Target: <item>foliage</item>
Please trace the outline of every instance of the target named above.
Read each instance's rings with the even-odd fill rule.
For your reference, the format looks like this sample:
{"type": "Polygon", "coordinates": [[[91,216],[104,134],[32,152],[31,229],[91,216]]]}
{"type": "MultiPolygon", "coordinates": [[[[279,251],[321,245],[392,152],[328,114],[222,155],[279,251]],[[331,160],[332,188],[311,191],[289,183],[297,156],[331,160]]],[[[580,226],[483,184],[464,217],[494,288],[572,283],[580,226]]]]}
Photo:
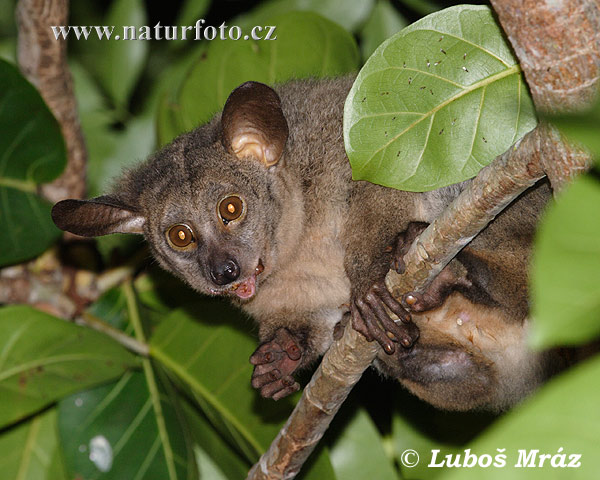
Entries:
{"type": "MultiPolygon", "coordinates": [[[[395,151],[428,153],[415,168],[427,172],[421,179],[409,179],[402,167],[383,182],[419,190],[457,181],[467,176],[441,177],[440,170],[472,174],[535,125],[535,117],[516,63],[487,8],[462,6],[440,12],[395,33],[416,16],[434,12],[439,6],[428,0],[406,0],[400,12],[390,1],[268,0],[226,20],[229,25],[277,25],[278,43],[221,41],[159,42],[78,41],[72,43],[70,56],[83,129],[89,149],[88,184],[90,195],[99,195],[110,186],[111,178],[184,130],[206,121],[221,107],[230,89],[248,78],[272,83],[303,76],[339,75],[359,69],[359,50],[366,61],[347,104],[346,137],[356,176],[375,178],[398,165],[395,151]],[[384,122],[364,123],[374,113],[388,120],[410,104],[413,112],[430,113],[431,138],[416,144],[384,122]],[[401,142],[382,170],[364,166],[388,135],[401,142]]],[[[202,299],[174,279],[143,262],[147,254],[124,236],[111,236],[97,242],[102,268],[121,267],[125,258],[139,274],[107,292],[87,309],[83,317],[103,322],[149,348],[149,357],[130,354],[113,338],[24,306],[0,306],[0,468],[5,478],[34,479],[242,479],[287,418],[298,396],[275,403],[261,399],[249,386],[251,367],[247,361],[256,345],[256,334],[239,312],[220,301],[202,299]]],[[[550,467],[514,469],[519,448],[534,448],[546,453],[583,453],[583,469],[560,469],[563,476],[594,479],[599,466],[592,449],[600,440],[598,357],[559,376],[523,405],[504,415],[442,413],[403,392],[398,386],[366,373],[300,477],[308,479],[379,479],[487,476],[553,476],[558,472],[550,467]],[[468,447],[475,453],[496,455],[496,448],[505,448],[510,460],[505,468],[467,469],[427,468],[433,452],[463,454],[468,447]],[[407,448],[417,450],[422,462],[412,469],[405,466],[407,448]]],[[[48,205],[35,193],[38,187],[59,175],[66,159],[58,126],[36,91],[6,61],[0,64],[0,233],[0,265],[13,264],[35,257],[56,242],[58,233],[49,220],[48,205]]],[[[599,337],[598,269],[600,226],[590,211],[599,202],[600,186],[596,174],[578,180],[550,209],[539,234],[533,277],[535,340],[540,347],[584,343],[599,337]]],[[[72,2],[72,25],[150,25],[157,15],[156,8],[138,0],[113,0],[104,6],[90,0],[72,2]]],[[[160,13],[177,20],[161,24],[192,25],[198,17],[223,18],[216,1],[185,0],[179,10],[164,5],[160,13]]],[[[597,153],[597,110],[556,122],[566,133],[597,153]]],[[[0,13],[0,48],[3,55],[15,36],[11,8],[0,13]]]]}
{"type": "Polygon", "coordinates": [[[36,194],[37,185],[53,180],[61,174],[66,162],[65,148],[59,126],[33,85],[29,84],[18,72],[15,67],[4,61],[0,60],[0,144],[0,245],[0,266],[29,259],[41,253],[57,240],[61,232],[53,225],[49,215],[51,205],[36,194]]]}
{"type": "Polygon", "coordinates": [[[531,341],[539,348],[566,345],[577,345],[598,337],[600,333],[600,291],[597,273],[600,267],[600,216],[592,214],[600,203],[600,145],[597,128],[600,117],[600,101],[596,101],[587,111],[576,114],[545,116],[552,121],[568,139],[588,149],[595,158],[596,166],[590,175],[579,178],[562,193],[556,204],[550,206],[539,231],[533,264],[532,291],[533,317],[537,320],[531,341]]]}
{"type": "Polygon", "coordinates": [[[159,125],[165,128],[159,131],[159,143],[164,144],[177,135],[207,121],[222,108],[229,94],[235,87],[248,80],[260,81],[271,85],[295,78],[335,76],[354,71],[358,68],[358,52],[354,41],[349,33],[334,23],[311,12],[295,12],[267,18],[267,24],[277,25],[277,40],[273,42],[228,40],[211,43],[201,57],[196,60],[180,85],[173,101],[161,105],[169,111],[159,113],[167,121],[159,125]]]}
{"type": "Polygon", "coordinates": [[[470,178],[535,126],[536,122],[533,106],[520,73],[520,68],[488,7],[461,5],[425,17],[385,41],[366,62],[348,96],[344,113],[344,140],[353,171],[353,178],[409,191],[432,190],[470,178]]]}

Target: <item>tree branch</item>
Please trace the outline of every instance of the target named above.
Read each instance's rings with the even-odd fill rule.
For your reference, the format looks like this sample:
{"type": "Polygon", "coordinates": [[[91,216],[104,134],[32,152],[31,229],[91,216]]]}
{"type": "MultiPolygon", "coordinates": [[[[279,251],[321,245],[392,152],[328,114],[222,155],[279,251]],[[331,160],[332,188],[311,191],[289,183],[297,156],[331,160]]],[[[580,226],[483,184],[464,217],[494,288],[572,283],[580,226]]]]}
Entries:
{"type": "MultiPolygon", "coordinates": [[[[570,178],[590,164],[590,156],[578,149],[563,143],[557,131],[551,126],[541,124],[482,171],[450,206],[416,240],[405,257],[406,273],[401,276],[390,270],[385,283],[397,298],[405,291],[423,289],[455,255],[505,207],[521,193],[547,173],[555,189],[560,188],[570,178]]],[[[538,2],[534,0],[491,0],[520,60],[531,89],[536,107],[541,111],[573,111],[587,105],[594,97],[598,81],[600,16],[597,2],[590,0],[578,0],[560,3],[538,2]],[[581,45],[581,39],[593,45],[581,45]]],[[[354,385],[374,359],[378,349],[351,328],[346,328],[343,337],[331,346],[288,420],[268,450],[249,472],[248,480],[293,478],[325,432],[329,424],[354,385]]]]}
{"type": "MultiPolygon", "coordinates": [[[[540,2],[536,0],[490,0],[519,60],[538,112],[545,113],[559,113],[576,112],[587,108],[596,98],[600,81],[600,4],[593,0],[571,0],[564,2],[540,2]]],[[[546,124],[545,142],[540,145],[542,165],[552,185],[555,194],[576,175],[590,167],[592,158],[586,153],[564,141],[556,128],[546,124]]]]}
{"type": "Polygon", "coordinates": [[[600,4],[593,0],[574,0],[555,2],[532,0],[491,0],[492,5],[520,63],[532,95],[537,111],[545,113],[574,112],[589,106],[596,96],[599,79],[598,63],[600,48],[600,4]]]}
{"type": "Polygon", "coordinates": [[[67,41],[55,39],[50,25],[68,25],[68,0],[19,0],[16,11],[18,27],[18,63],[23,74],[38,90],[59,123],[64,137],[67,150],[67,166],[62,175],[55,181],[42,187],[42,192],[47,199],[54,202],[67,198],[85,198],[85,171],[87,154],[79,122],[71,75],[67,63],[67,41]]]}

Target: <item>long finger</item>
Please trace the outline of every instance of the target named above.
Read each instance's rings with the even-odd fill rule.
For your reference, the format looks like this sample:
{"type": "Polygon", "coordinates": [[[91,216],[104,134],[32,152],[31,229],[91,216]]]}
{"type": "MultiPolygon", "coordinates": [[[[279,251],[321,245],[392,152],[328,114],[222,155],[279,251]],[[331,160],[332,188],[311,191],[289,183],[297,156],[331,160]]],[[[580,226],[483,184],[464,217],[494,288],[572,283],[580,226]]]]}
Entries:
{"type": "Polygon", "coordinates": [[[383,328],[379,324],[376,317],[367,303],[361,300],[357,300],[356,303],[363,319],[369,329],[369,331],[373,338],[379,343],[386,353],[392,355],[395,351],[395,347],[393,342],[387,335],[383,328]]]}
{"type": "Polygon", "coordinates": [[[402,323],[398,324],[391,319],[383,307],[383,303],[378,296],[372,293],[368,293],[366,298],[373,311],[385,330],[394,336],[396,340],[402,344],[406,348],[410,347],[416,339],[411,336],[407,328],[407,325],[402,323]]]}
{"type": "Polygon", "coordinates": [[[384,285],[377,284],[372,288],[378,295],[386,306],[401,320],[405,323],[411,322],[411,317],[409,312],[403,307],[401,303],[396,300],[390,293],[384,285]]]}

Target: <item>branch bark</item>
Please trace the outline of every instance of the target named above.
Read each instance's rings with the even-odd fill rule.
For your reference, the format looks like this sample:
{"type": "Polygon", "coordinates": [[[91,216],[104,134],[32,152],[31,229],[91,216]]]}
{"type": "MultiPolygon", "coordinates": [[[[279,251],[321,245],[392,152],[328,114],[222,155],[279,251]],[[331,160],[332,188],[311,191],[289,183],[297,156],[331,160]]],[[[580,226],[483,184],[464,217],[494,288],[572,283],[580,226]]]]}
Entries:
{"type": "Polygon", "coordinates": [[[50,25],[68,25],[68,0],[19,0],[16,11],[18,27],[18,61],[21,71],[30,82],[34,84],[59,123],[64,137],[67,150],[67,166],[62,175],[55,181],[42,187],[42,193],[48,200],[55,202],[67,198],[85,198],[85,172],[87,153],[79,122],[71,75],[67,63],[67,41],[55,39],[50,25]]]}
{"type": "MultiPolygon", "coordinates": [[[[600,3],[596,0],[573,0],[557,2],[530,0],[491,0],[492,5],[517,55],[532,95],[537,111],[543,113],[559,113],[576,112],[587,108],[597,96],[600,78],[600,3]]],[[[555,194],[576,175],[590,167],[591,159],[588,154],[564,141],[556,128],[546,124],[546,141],[542,146],[542,165],[552,185],[555,194]]]]}
{"type": "MultiPolygon", "coordinates": [[[[396,297],[407,291],[421,289],[480,231],[505,207],[521,193],[547,173],[554,189],[558,190],[572,177],[591,164],[591,158],[587,153],[563,142],[558,131],[549,125],[542,123],[508,151],[482,170],[465,191],[415,241],[405,258],[406,272],[401,276],[390,270],[385,283],[396,297]]],[[[596,94],[600,61],[600,18],[598,2],[593,0],[576,0],[568,2],[538,2],[534,0],[491,0],[517,54],[539,111],[558,112],[579,110],[589,104],[596,94]]],[[[352,388],[375,357],[378,347],[365,341],[363,337],[351,328],[346,328],[343,337],[331,346],[288,420],[268,450],[249,472],[247,480],[293,479],[326,430],[352,388]]]]}

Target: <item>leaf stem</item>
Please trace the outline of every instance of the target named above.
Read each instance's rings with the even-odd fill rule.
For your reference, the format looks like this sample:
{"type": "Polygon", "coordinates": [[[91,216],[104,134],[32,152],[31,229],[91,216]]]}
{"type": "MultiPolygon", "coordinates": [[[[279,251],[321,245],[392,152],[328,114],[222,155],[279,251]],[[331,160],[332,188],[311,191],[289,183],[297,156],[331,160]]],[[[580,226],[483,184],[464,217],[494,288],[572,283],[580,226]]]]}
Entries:
{"type": "Polygon", "coordinates": [[[6,187],[16,189],[28,193],[36,193],[37,189],[35,183],[28,181],[26,181],[5,177],[0,179],[0,187],[6,187]]]}
{"type": "Polygon", "coordinates": [[[149,359],[144,359],[142,363],[145,377],[147,382],[153,409],[154,411],[158,430],[166,462],[169,480],[177,480],[177,475],[174,463],[173,452],[164,416],[160,398],[160,394],[151,362],[149,359]]]}
{"type": "Polygon", "coordinates": [[[141,356],[145,357],[149,357],[149,346],[144,342],[138,340],[115,328],[109,324],[103,321],[91,314],[84,312],[81,317],[75,319],[75,323],[81,325],[86,326],[103,333],[109,336],[129,350],[141,356]]]}
{"type": "Polygon", "coordinates": [[[136,339],[141,342],[146,343],[146,340],[138,309],[137,302],[131,279],[129,279],[123,283],[123,290],[125,294],[127,305],[128,315],[133,326],[136,339]]]}

